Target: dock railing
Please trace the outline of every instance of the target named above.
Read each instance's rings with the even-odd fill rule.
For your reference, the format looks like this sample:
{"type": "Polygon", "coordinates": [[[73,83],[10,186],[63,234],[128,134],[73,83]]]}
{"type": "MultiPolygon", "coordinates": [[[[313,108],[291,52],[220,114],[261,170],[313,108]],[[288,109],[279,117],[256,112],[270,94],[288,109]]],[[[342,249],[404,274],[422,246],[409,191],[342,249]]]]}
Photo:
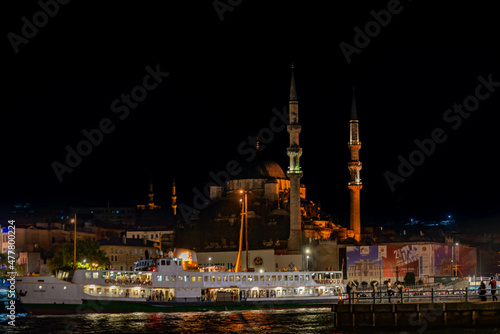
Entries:
{"type": "Polygon", "coordinates": [[[423,288],[411,289],[407,288],[399,289],[394,289],[392,295],[390,291],[384,290],[374,291],[369,289],[363,290],[358,289],[353,293],[343,295],[344,302],[351,304],[358,303],[397,303],[420,302],[428,302],[432,303],[439,302],[472,302],[492,300],[490,289],[486,289],[486,294],[480,296],[478,288],[451,289],[431,287],[432,288],[423,288]]]}

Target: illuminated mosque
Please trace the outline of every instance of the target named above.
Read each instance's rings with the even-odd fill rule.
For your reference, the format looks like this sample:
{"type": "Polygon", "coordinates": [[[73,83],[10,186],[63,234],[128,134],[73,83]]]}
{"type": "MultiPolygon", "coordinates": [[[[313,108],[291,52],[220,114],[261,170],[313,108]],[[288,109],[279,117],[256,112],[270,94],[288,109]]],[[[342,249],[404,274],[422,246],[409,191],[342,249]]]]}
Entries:
{"type": "MultiPolygon", "coordinates": [[[[242,166],[241,172],[226,182],[224,187],[214,186],[210,187],[210,200],[206,208],[191,216],[188,223],[180,223],[176,235],[176,247],[192,248],[198,252],[211,251],[233,251],[238,249],[242,216],[244,215],[248,221],[245,233],[249,249],[274,249],[277,254],[301,254],[313,241],[326,243],[334,239],[343,240],[350,238],[355,242],[360,240],[361,231],[360,222],[360,192],[361,188],[359,152],[361,145],[359,139],[358,122],[355,102],[353,97],[350,126],[350,139],[348,145],[352,156],[347,166],[351,175],[348,185],[351,200],[350,219],[350,230],[340,226],[322,212],[320,207],[306,198],[306,188],[300,181],[303,174],[300,161],[303,152],[299,144],[299,135],[301,131],[299,120],[299,104],[294,74],[293,65],[289,99],[289,122],[287,129],[289,136],[289,146],[286,150],[290,162],[286,173],[276,162],[260,153],[255,155],[254,159],[242,166]],[[245,197],[247,204],[246,209],[242,203],[245,197]]],[[[259,145],[257,137],[256,146],[258,151],[259,145]]],[[[176,206],[176,198],[172,200],[176,206]]]]}

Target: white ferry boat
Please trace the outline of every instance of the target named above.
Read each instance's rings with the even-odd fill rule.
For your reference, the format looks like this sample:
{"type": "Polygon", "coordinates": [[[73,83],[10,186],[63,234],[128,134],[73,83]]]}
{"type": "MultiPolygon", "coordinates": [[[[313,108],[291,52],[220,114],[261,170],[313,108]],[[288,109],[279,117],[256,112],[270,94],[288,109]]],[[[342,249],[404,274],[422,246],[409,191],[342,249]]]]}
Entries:
{"type": "Polygon", "coordinates": [[[341,299],[345,289],[341,271],[302,271],[258,272],[239,272],[188,270],[184,267],[182,259],[171,257],[138,261],[134,271],[100,270],[79,270],[59,273],[58,277],[22,276],[16,278],[16,289],[26,310],[32,314],[47,314],[133,312],[190,311],[267,308],[316,307],[330,307],[341,299]]]}

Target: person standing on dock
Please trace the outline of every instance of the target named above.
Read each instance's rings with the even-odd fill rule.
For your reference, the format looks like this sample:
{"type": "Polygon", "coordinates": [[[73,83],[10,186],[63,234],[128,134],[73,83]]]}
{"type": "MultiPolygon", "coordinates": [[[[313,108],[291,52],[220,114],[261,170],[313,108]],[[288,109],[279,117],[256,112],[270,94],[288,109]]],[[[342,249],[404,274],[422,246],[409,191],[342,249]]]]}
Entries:
{"type": "Polygon", "coordinates": [[[492,277],[491,276],[489,283],[491,291],[492,301],[498,301],[496,294],[496,282],[494,278],[492,277]]]}
{"type": "Polygon", "coordinates": [[[388,279],[387,284],[387,290],[388,300],[389,304],[391,302],[391,298],[394,293],[393,288],[392,290],[392,286],[391,279],[388,279]]]}
{"type": "Polygon", "coordinates": [[[479,293],[481,302],[482,301],[486,301],[486,286],[484,282],[485,281],[481,281],[479,288],[479,293]]]}
{"type": "Polygon", "coordinates": [[[348,296],[349,304],[351,304],[351,292],[352,288],[351,285],[351,281],[349,281],[346,287],[346,291],[348,296]]]}

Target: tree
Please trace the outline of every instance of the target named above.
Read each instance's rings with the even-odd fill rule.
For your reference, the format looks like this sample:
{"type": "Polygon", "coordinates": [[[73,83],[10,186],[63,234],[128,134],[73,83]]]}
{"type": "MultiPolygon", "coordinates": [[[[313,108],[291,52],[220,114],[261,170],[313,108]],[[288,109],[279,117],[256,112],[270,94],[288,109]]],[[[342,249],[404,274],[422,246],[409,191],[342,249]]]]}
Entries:
{"type": "Polygon", "coordinates": [[[404,278],[405,285],[410,286],[415,285],[415,274],[412,272],[407,272],[404,278]]]}
{"type": "MultiPolygon", "coordinates": [[[[77,269],[105,269],[110,263],[109,259],[106,255],[105,252],[100,249],[100,243],[87,238],[82,239],[77,239],[76,247],[77,249],[76,259],[77,269]],[[92,264],[97,264],[97,266],[92,266],[92,264]]],[[[74,254],[74,244],[66,244],[58,250],[54,255],[49,264],[49,268],[54,275],[59,270],[70,270],[73,268],[74,254]]]]}
{"type": "Polygon", "coordinates": [[[9,271],[9,273],[14,272],[19,276],[24,275],[25,267],[25,265],[19,264],[17,264],[17,260],[14,260],[11,255],[10,260],[7,253],[3,254],[0,254],[0,276],[5,277],[5,276],[9,276],[9,278],[11,274],[7,274],[9,271]]]}

